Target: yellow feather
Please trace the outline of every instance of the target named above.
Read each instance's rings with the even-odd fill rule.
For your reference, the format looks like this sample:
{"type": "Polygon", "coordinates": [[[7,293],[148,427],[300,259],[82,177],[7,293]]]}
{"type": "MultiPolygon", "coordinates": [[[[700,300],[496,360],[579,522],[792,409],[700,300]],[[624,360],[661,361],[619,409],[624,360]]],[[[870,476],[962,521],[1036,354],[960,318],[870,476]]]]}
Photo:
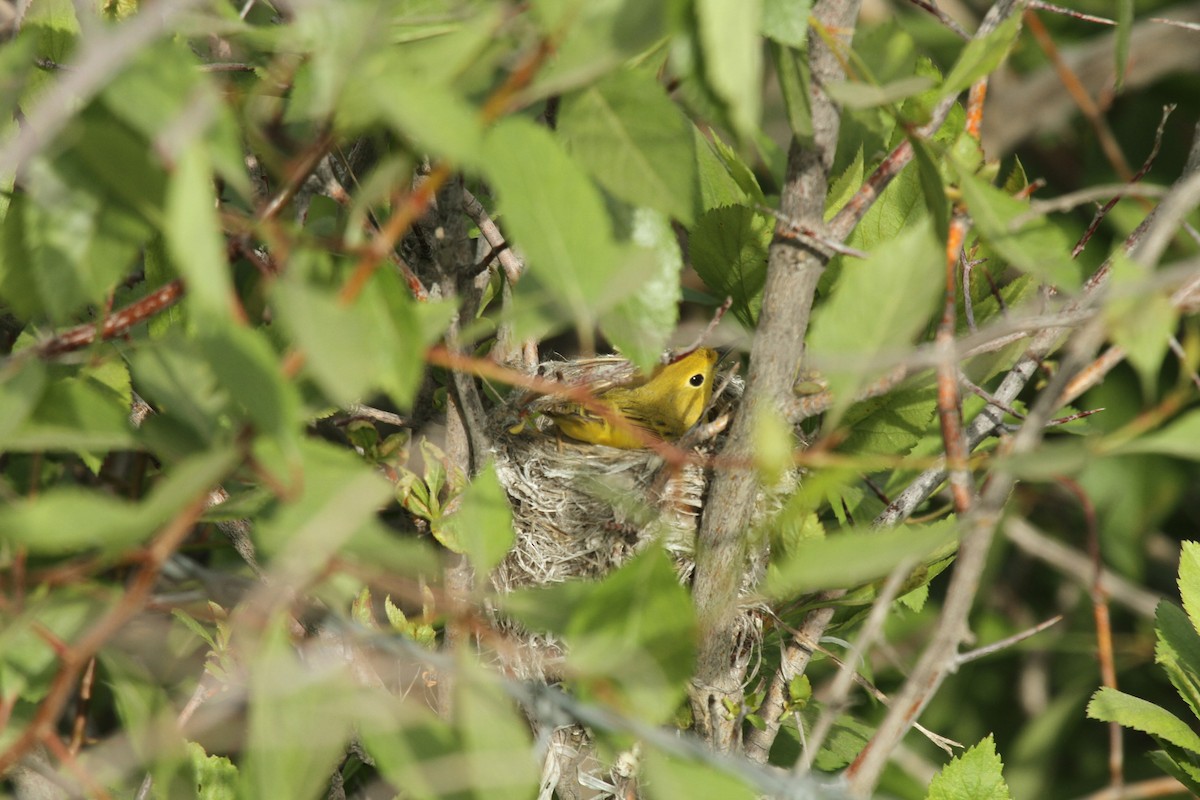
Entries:
{"type": "Polygon", "coordinates": [[[578,404],[567,404],[545,412],[563,434],[583,442],[627,449],[644,448],[648,438],[677,439],[697,422],[711,398],[718,353],[708,348],[699,348],[681,359],[658,368],[640,385],[612,388],[597,397],[617,415],[648,434],[640,436],[628,426],[618,425],[578,404]]]}

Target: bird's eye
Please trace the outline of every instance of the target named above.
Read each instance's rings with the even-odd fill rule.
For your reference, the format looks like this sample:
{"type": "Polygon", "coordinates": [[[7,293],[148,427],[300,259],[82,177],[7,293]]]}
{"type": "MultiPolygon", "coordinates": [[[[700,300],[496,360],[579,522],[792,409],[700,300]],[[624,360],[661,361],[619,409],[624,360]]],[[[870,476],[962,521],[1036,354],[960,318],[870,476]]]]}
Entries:
{"type": "Polygon", "coordinates": [[[689,384],[694,387],[699,387],[703,385],[705,381],[705,376],[701,373],[697,373],[690,377],[689,384]]]}

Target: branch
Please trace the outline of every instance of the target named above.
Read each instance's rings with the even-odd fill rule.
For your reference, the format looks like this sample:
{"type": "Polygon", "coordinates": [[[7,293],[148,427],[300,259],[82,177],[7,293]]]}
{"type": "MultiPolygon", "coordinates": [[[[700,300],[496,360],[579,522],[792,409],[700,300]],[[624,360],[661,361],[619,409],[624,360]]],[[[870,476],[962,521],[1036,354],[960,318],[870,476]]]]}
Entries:
{"type": "MultiPolygon", "coordinates": [[[[698,534],[693,597],[697,612],[700,638],[697,669],[689,695],[698,732],[719,752],[730,752],[738,745],[738,723],[726,711],[727,702],[741,706],[744,671],[735,655],[735,623],[740,585],[746,560],[745,521],[750,518],[757,491],[757,480],[752,470],[731,469],[716,471],[698,534]]],[[[776,408],[789,396],[802,349],[815,289],[828,257],[794,240],[777,235],[770,249],[760,322],[751,351],[746,393],[732,424],[729,438],[720,459],[731,464],[753,464],[756,416],[776,408]]],[[[806,145],[793,138],[779,210],[788,218],[812,230],[823,230],[823,208],[841,120],[837,109],[820,87],[844,76],[841,64],[819,35],[810,31],[809,53],[812,76],[813,141],[806,145]]],[[[850,36],[858,13],[858,1],[819,0],[812,13],[820,26],[850,36]]]]}

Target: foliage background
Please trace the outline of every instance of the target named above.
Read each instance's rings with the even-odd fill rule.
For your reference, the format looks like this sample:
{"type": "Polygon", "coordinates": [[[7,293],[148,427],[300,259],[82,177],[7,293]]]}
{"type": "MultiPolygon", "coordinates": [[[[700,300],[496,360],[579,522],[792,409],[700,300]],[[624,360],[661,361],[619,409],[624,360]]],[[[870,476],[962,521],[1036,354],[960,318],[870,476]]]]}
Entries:
{"type": "Polygon", "coordinates": [[[657,796],[1085,797],[1186,793],[1145,755],[1165,743],[1161,727],[1095,711],[1158,736],[1117,732],[1087,715],[1088,699],[1106,682],[1189,718],[1176,688],[1200,663],[1156,668],[1155,604],[1175,597],[1180,541],[1195,537],[1198,445],[1195,205],[1189,156],[1198,114],[1197,31],[1153,19],[1200,23],[1197,3],[1071,2],[1073,12],[1117,17],[1112,27],[1067,14],[996,4],[992,32],[964,45],[989,12],[987,4],[933,3],[670,2],[79,2],[35,0],[3,5],[0,296],[4,359],[0,367],[0,756],[5,792],[18,796],[532,796],[542,784],[565,798],[595,795],[544,770],[547,748],[572,720],[589,727],[594,787],[657,796]],[[694,585],[683,589],[655,547],[607,578],[497,597],[485,578],[513,542],[510,510],[490,459],[488,415],[544,354],[615,346],[644,368],[700,330],[726,295],[733,307],[712,338],[735,348],[748,382],[702,525],[694,585]],[[974,418],[987,404],[966,381],[995,392],[1038,330],[1063,330],[1019,394],[999,406],[1009,431],[982,446],[965,479],[912,500],[899,533],[867,526],[958,438],[937,412],[974,418]],[[494,607],[569,642],[564,696],[511,679],[494,607]],[[749,672],[728,669],[738,579],[749,556],[768,550],[766,631],[749,672]],[[958,668],[930,688],[905,682],[931,641],[961,645],[953,614],[970,610],[970,647],[1001,641],[1061,614],[1057,625],[958,668]],[[935,778],[950,758],[918,734],[888,735],[885,704],[838,681],[844,662],[892,698],[917,691],[923,726],[974,749],[935,778]],[[808,470],[799,491],[761,532],[739,527],[755,480],[795,464],[808,470]],[[1103,203],[1150,158],[1145,194],[1117,202],[1076,260],[1069,253],[1103,203]],[[970,275],[953,268],[950,324],[943,317],[946,239],[966,221],[970,275]],[[956,536],[983,543],[965,608],[946,586],[970,558],[949,559],[956,536]],[[1166,245],[1149,254],[1139,225],[1177,179],[1166,245]],[[1054,210],[1012,198],[1037,179],[1039,200],[1101,186],[1095,197],[1054,210]],[[813,649],[797,628],[822,636],[815,658],[769,693],[782,659],[813,649]],[[969,124],[968,87],[989,80],[979,143],[969,124]],[[850,199],[877,167],[891,182],[873,204],[850,199]],[[982,349],[947,361],[933,345],[939,334],[982,349]],[[1054,402],[1072,376],[1096,376],[1082,396],[1054,402]],[[888,155],[908,141],[917,157],[890,173],[888,155]],[[1034,421],[1104,409],[1042,433],[1034,421]],[[888,766],[872,776],[862,753],[867,741],[888,766]],[[823,747],[808,746],[822,718],[835,723],[823,747]],[[1107,606],[1091,578],[1102,562],[1107,606]]]}

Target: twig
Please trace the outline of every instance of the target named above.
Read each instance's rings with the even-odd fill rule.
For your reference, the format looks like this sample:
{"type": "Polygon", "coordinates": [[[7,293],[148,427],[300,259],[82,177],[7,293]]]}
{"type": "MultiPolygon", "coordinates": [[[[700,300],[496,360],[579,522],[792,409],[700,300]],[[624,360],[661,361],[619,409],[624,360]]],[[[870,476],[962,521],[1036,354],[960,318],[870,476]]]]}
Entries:
{"type": "MultiPolygon", "coordinates": [[[[1136,174],[1131,179],[1131,185],[1140,181],[1148,172],[1156,158],[1160,149],[1166,122],[1175,108],[1173,104],[1165,107],[1159,124],[1157,128],[1153,145],[1149,154],[1136,174]]],[[[1097,230],[1101,222],[1122,196],[1118,195],[1111,198],[1105,205],[1100,208],[1089,225],[1072,250],[1072,257],[1077,257],[1097,230]]]]}
{"type": "MultiPolygon", "coordinates": [[[[1023,518],[1014,516],[1006,519],[1004,532],[1010,541],[1026,554],[1041,561],[1086,587],[1091,579],[1092,567],[1087,555],[1045,534],[1023,518]]],[[[1102,581],[1111,599],[1147,619],[1153,619],[1162,596],[1144,589],[1110,570],[1102,568],[1102,581]]]]}
{"type": "Polygon", "coordinates": [[[971,36],[966,30],[953,19],[938,7],[935,3],[928,0],[908,0],[913,4],[937,18],[946,27],[962,39],[966,40],[970,40],[971,36]]]}
{"type": "Polygon", "coordinates": [[[1059,614],[1028,629],[990,644],[958,655],[955,660],[954,670],[968,663],[988,656],[1019,643],[1053,626],[1062,620],[1063,616],[1059,614]]]}
{"type": "Polygon", "coordinates": [[[464,199],[463,208],[479,229],[481,235],[491,247],[509,283],[516,285],[524,271],[524,264],[508,244],[503,234],[480,202],[465,186],[462,190],[464,199]]]}
{"type": "Polygon", "coordinates": [[[795,767],[796,772],[802,774],[809,771],[837,716],[842,710],[857,675],[859,662],[864,659],[881,633],[891,607],[916,563],[914,559],[904,559],[893,568],[872,605],[871,611],[859,631],[852,646],[846,654],[831,685],[821,714],[808,738],[807,747],[803,750],[795,767]]]}
{"type": "Polygon", "coordinates": [[[1048,31],[1034,12],[1030,10],[1024,13],[1024,21],[1032,36],[1052,62],[1064,86],[1081,111],[1088,120],[1096,134],[1099,143],[1107,159],[1122,180],[1128,182],[1132,179],[1133,173],[1116,139],[1103,114],[1077,76],[1063,58],[1048,31]]]}
{"type": "Polygon", "coordinates": [[[97,340],[106,341],[122,336],[131,328],[175,304],[183,296],[184,286],[182,280],[174,279],[149,295],[105,316],[97,323],[80,325],[58,334],[35,347],[35,352],[42,357],[49,357],[88,347],[97,340]]]}

